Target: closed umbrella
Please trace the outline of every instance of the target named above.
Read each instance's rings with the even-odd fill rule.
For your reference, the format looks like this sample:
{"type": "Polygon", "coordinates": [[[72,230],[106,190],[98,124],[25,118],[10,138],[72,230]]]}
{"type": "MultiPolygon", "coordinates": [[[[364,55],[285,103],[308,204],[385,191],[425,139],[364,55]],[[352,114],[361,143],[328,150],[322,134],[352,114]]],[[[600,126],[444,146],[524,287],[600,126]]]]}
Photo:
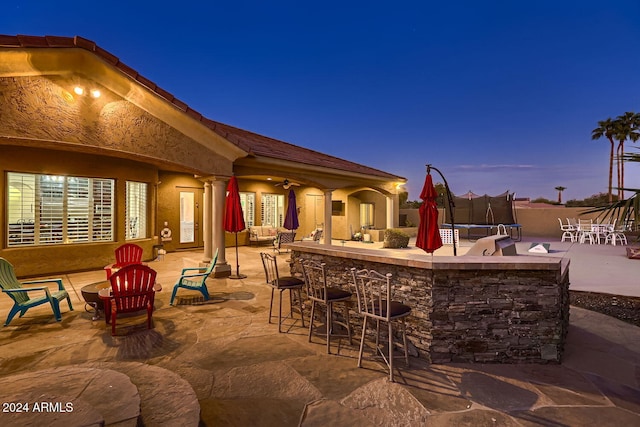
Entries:
{"type": "Polygon", "coordinates": [[[436,203],[437,193],[434,187],[431,174],[428,171],[420,197],[424,201],[419,209],[420,222],[419,223],[416,246],[431,254],[436,250],[443,246],[438,225],[438,211],[436,203]]]}
{"type": "Polygon", "coordinates": [[[248,277],[239,273],[238,246],[238,240],[237,233],[245,229],[246,227],[244,220],[240,198],[238,185],[236,177],[232,176],[228,184],[225,204],[224,227],[225,231],[235,233],[236,265],[236,274],[229,276],[232,279],[240,279],[248,277]]]}
{"type": "Polygon", "coordinates": [[[297,208],[296,197],[294,191],[290,189],[288,197],[288,205],[283,225],[285,229],[292,230],[296,230],[299,226],[299,222],[297,208]]]}
{"type": "Polygon", "coordinates": [[[290,190],[288,196],[288,204],[283,226],[286,230],[291,230],[291,233],[278,233],[276,249],[279,253],[282,243],[290,243],[294,242],[295,235],[295,231],[299,226],[298,214],[295,194],[293,190],[290,190]]]}

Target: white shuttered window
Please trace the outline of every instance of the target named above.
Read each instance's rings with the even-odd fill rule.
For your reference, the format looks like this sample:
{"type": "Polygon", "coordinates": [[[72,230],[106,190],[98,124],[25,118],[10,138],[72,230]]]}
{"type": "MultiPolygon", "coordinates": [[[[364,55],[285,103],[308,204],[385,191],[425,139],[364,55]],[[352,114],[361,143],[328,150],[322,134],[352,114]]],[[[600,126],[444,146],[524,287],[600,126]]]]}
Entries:
{"type": "Polygon", "coordinates": [[[282,227],[284,219],[284,195],[274,194],[262,194],[261,205],[262,216],[261,214],[262,225],[277,227],[282,227]]]}
{"type": "Polygon", "coordinates": [[[147,237],[147,183],[126,181],[126,222],[127,226],[126,235],[126,240],[139,239],[147,237]]]}
{"type": "Polygon", "coordinates": [[[104,241],[113,241],[113,204],[114,180],[82,177],[73,177],[19,173],[7,173],[8,191],[7,215],[8,221],[8,246],[43,245],[104,241]]]}
{"type": "Polygon", "coordinates": [[[240,200],[244,218],[245,224],[247,228],[255,225],[255,193],[249,192],[240,192],[240,200]]]}

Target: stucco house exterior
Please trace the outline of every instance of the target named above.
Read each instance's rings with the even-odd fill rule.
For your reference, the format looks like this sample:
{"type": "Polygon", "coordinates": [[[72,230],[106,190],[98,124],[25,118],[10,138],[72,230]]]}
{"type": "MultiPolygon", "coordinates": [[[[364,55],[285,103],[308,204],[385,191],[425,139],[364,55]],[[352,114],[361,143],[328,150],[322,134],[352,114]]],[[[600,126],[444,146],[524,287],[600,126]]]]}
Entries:
{"type": "MultiPolygon", "coordinates": [[[[220,123],[205,117],[91,41],[80,37],[0,35],[0,222],[0,256],[12,261],[19,276],[31,276],[99,268],[112,262],[114,248],[128,241],[144,247],[145,259],[151,259],[158,244],[170,251],[203,247],[203,263],[209,262],[216,249],[220,251],[215,273],[223,277],[230,272],[224,249],[235,241],[222,227],[226,185],[232,174],[238,178],[247,225],[282,225],[288,190],[281,183],[287,180],[296,194],[300,219],[299,238],[320,226],[333,239],[347,239],[363,226],[381,229],[399,226],[398,192],[406,178],[220,123]]],[[[247,232],[239,233],[240,244],[248,244],[247,232]]]]}

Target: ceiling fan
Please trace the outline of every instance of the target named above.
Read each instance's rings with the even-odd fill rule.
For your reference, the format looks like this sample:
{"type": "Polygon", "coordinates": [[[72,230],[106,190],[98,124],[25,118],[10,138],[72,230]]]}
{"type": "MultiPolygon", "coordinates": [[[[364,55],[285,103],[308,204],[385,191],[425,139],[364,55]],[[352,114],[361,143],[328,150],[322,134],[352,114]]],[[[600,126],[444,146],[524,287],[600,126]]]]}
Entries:
{"type": "Polygon", "coordinates": [[[287,179],[286,179],[281,183],[276,183],[275,186],[283,186],[284,189],[288,189],[292,187],[293,186],[300,186],[300,184],[298,183],[292,182],[287,179]]]}

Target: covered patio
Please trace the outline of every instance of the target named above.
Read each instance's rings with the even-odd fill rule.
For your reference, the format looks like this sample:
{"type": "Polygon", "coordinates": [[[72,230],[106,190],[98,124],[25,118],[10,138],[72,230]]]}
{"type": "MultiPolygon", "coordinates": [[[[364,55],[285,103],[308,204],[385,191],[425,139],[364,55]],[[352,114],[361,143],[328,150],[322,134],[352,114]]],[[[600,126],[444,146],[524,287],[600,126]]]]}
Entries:
{"type": "MultiPolygon", "coordinates": [[[[300,206],[299,238],[320,227],[326,237],[351,238],[351,231],[366,226],[382,229],[398,226],[399,189],[407,180],[400,176],[209,119],[92,41],[79,37],[0,35],[0,148],[0,190],[6,202],[0,215],[5,226],[0,227],[0,255],[13,259],[18,275],[39,275],[96,268],[106,264],[117,246],[132,241],[144,248],[144,259],[151,259],[158,245],[169,251],[205,248],[200,263],[210,263],[215,249],[220,251],[214,275],[225,276],[231,272],[224,247],[233,246],[233,237],[222,228],[226,184],[233,175],[238,178],[247,226],[282,227],[285,196],[294,189],[300,206]],[[363,206],[369,215],[366,224],[360,219],[363,206]],[[53,261],[64,260],[64,268],[53,261]]],[[[249,244],[248,231],[240,232],[240,244],[249,244]]]]}
{"type": "MultiPolygon", "coordinates": [[[[400,368],[395,383],[389,383],[384,365],[367,359],[363,369],[356,368],[357,347],[341,340],[338,355],[327,355],[323,343],[308,343],[306,329],[298,322],[286,333],[278,334],[277,325],[267,323],[270,289],[265,283],[258,252],[272,249],[240,247],[239,261],[246,279],[211,278],[207,282],[212,299],[205,303],[199,293],[180,292],[176,307],[169,306],[170,291],[182,268],[198,265],[203,251],[180,251],[167,254],[163,260],[149,262],[164,289],[157,295],[153,329],[147,330],[141,318],[130,318],[131,323],[123,322],[118,336],[112,337],[103,319],[92,320],[93,314],[84,310],[81,289],[84,285],[104,280],[104,270],[62,275],[76,311],[63,311],[60,324],[45,307],[30,309],[26,315],[0,330],[0,380],[3,402],[72,401],[76,411],[63,413],[1,413],[2,425],[24,425],[27,419],[36,424],[80,425],[105,419],[105,425],[134,424],[138,415],[146,425],[300,425],[309,426],[343,422],[352,425],[411,425],[492,424],[635,425],[640,420],[640,381],[636,375],[640,366],[640,329],[600,314],[572,307],[564,358],[561,365],[446,364],[434,366],[412,356],[410,368],[400,368]]],[[[571,258],[571,289],[640,295],[633,275],[635,264],[623,256],[624,248],[552,243],[550,256],[571,258]]],[[[0,313],[8,312],[9,298],[1,297],[0,313]]],[[[287,253],[279,256],[282,271],[288,271],[287,253]]],[[[518,253],[525,253],[531,242],[518,243],[518,253]]],[[[407,248],[406,255],[431,257],[407,248]]],[[[345,242],[345,245],[364,246],[361,242],[345,242]]]]}

